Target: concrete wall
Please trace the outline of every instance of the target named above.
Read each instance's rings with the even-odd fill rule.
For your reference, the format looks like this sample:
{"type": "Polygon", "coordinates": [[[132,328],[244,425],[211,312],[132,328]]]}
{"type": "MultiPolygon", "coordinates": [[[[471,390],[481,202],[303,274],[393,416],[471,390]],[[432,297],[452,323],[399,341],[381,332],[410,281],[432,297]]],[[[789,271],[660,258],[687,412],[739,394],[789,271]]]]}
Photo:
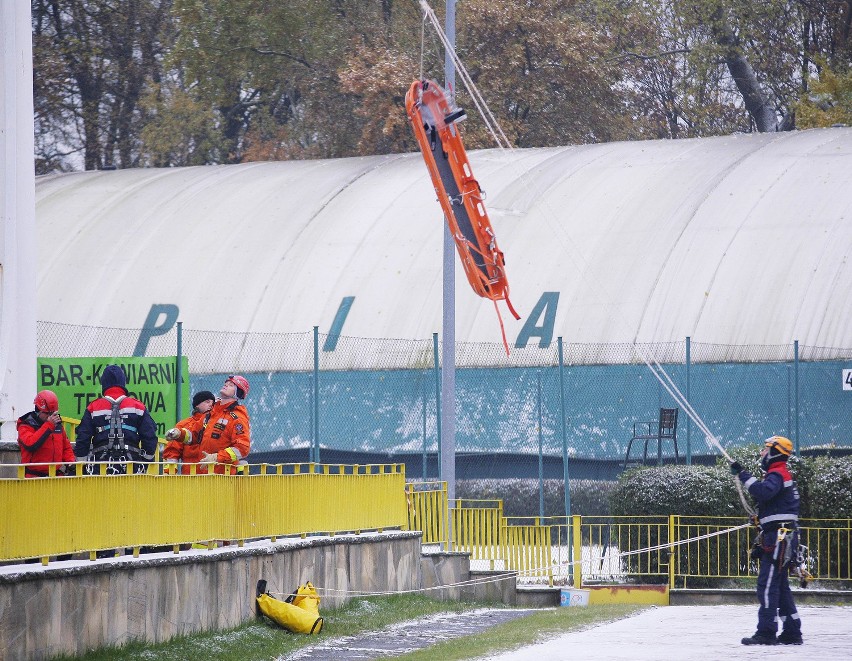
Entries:
{"type": "Polygon", "coordinates": [[[448,601],[471,601],[500,603],[512,606],[517,605],[518,600],[517,585],[517,571],[470,571],[470,554],[462,553],[424,552],[421,557],[421,570],[424,593],[431,598],[448,601]],[[446,584],[454,587],[438,589],[446,584]]]}
{"type": "MultiPolygon", "coordinates": [[[[234,627],[255,617],[254,605],[257,580],[267,579],[269,592],[287,594],[309,579],[317,587],[341,591],[322,594],[320,610],[348,602],[347,592],[407,591],[421,587],[420,532],[392,532],[388,533],[300,539],[203,551],[192,551],[175,556],[167,553],[105,560],[50,563],[46,568],[39,565],[3,566],[0,577],[0,657],[6,659],[48,659],[61,653],[78,654],[100,647],[120,645],[134,638],[158,643],[179,635],[234,627]]],[[[464,565],[458,561],[445,564],[448,576],[464,577],[464,565]]]]}
{"type": "Polygon", "coordinates": [[[20,450],[16,441],[0,441],[0,479],[17,477],[17,467],[7,465],[10,464],[18,464],[21,460],[20,450]]]}

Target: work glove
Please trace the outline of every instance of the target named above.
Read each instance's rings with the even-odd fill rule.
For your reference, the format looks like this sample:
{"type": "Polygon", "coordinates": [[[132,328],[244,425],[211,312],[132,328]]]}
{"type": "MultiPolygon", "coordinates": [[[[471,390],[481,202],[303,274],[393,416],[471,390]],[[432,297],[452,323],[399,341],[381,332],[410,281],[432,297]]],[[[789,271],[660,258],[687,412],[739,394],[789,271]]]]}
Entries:
{"type": "Polygon", "coordinates": [[[181,430],[177,428],[171,428],[166,432],[165,437],[168,440],[178,440],[181,436],[181,430]]]}
{"type": "Polygon", "coordinates": [[[742,466],[739,462],[735,461],[732,461],[730,465],[730,470],[733,475],[737,475],[742,471],[744,470],[742,466]]]}
{"type": "Polygon", "coordinates": [[[763,550],[761,545],[756,544],[752,548],[750,554],[750,558],[755,561],[760,560],[763,554],[763,550]]]}
{"type": "Polygon", "coordinates": [[[200,463],[213,464],[217,463],[217,459],[218,453],[214,452],[212,453],[202,452],[202,458],[200,463]]]}

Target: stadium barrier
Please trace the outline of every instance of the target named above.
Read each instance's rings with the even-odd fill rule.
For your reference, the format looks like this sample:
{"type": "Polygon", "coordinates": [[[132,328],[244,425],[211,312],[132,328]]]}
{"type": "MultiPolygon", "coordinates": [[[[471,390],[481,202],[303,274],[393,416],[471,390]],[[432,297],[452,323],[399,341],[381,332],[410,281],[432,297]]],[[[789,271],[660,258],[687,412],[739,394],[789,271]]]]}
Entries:
{"type": "MultiPolygon", "coordinates": [[[[245,475],[193,475],[145,474],[136,475],[51,477],[38,479],[13,478],[0,480],[0,515],[5,533],[0,537],[0,561],[10,561],[67,554],[88,553],[93,559],[97,551],[130,547],[136,556],[143,547],[172,547],[176,553],[181,545],[222,540],[242,544],[247,540],[319,533],[334,533],[406,528],[405,476],[402,464],[374,466],[344,466],[305,464],[248,467],[245,475]]],[[[153,464],[152,469],[161,471],[169,465],[153,464]]]]}

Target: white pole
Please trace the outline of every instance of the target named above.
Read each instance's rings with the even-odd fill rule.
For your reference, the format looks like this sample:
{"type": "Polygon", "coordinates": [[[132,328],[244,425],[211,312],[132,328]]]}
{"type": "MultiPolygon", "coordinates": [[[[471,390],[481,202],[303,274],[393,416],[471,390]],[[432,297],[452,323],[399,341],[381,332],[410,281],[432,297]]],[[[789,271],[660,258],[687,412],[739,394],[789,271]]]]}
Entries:
{"type": "MultiPolygon", "coordinates": [[[[442,376],[441,465],[441,479],[447,482],[448,498],[452,508],[455,497],[455,324],[455,245],[447,223],[444,223],[443,259],[443,319],[442,376]]],[[[455,48],[455,0],[446,0],[446,9],[445,33],[450,44],[455,48]]],[[[445,55],[445,89],[455,91],[455,69],[449,50],[445,55]]]]}
{"type": "Polygon", "coordinates": [[[1,0],[0,6],[0,86],[3,90],[0,105],[0,150],[3,159],[0,192],[0,326],[0,435],[2,441],[16,441],[15,420],[31,409],[36,387],[36,269],[33,93],[32,70],[32,33],[30,0],[1,0]]]}

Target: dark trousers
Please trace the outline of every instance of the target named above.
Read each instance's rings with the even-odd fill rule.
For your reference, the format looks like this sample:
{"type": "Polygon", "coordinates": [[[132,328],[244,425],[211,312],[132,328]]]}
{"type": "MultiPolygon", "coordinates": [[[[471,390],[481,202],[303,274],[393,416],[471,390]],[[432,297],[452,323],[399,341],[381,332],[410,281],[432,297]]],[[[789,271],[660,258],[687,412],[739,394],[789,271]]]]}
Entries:
{"type": "Polygon", "coordinates": [[[783,631],[792,634],[801,633],[801,622],[793,598],[788,579],[789,565],[779,570],[773,558],[773,550],[764,551],[760,559],[760,569],[757,584],[757,594],[760,605],[758,613],[758,621],[757,632],[773,636],[777,633],[777,624],[776,617],[781,620],[783,631]]]}

